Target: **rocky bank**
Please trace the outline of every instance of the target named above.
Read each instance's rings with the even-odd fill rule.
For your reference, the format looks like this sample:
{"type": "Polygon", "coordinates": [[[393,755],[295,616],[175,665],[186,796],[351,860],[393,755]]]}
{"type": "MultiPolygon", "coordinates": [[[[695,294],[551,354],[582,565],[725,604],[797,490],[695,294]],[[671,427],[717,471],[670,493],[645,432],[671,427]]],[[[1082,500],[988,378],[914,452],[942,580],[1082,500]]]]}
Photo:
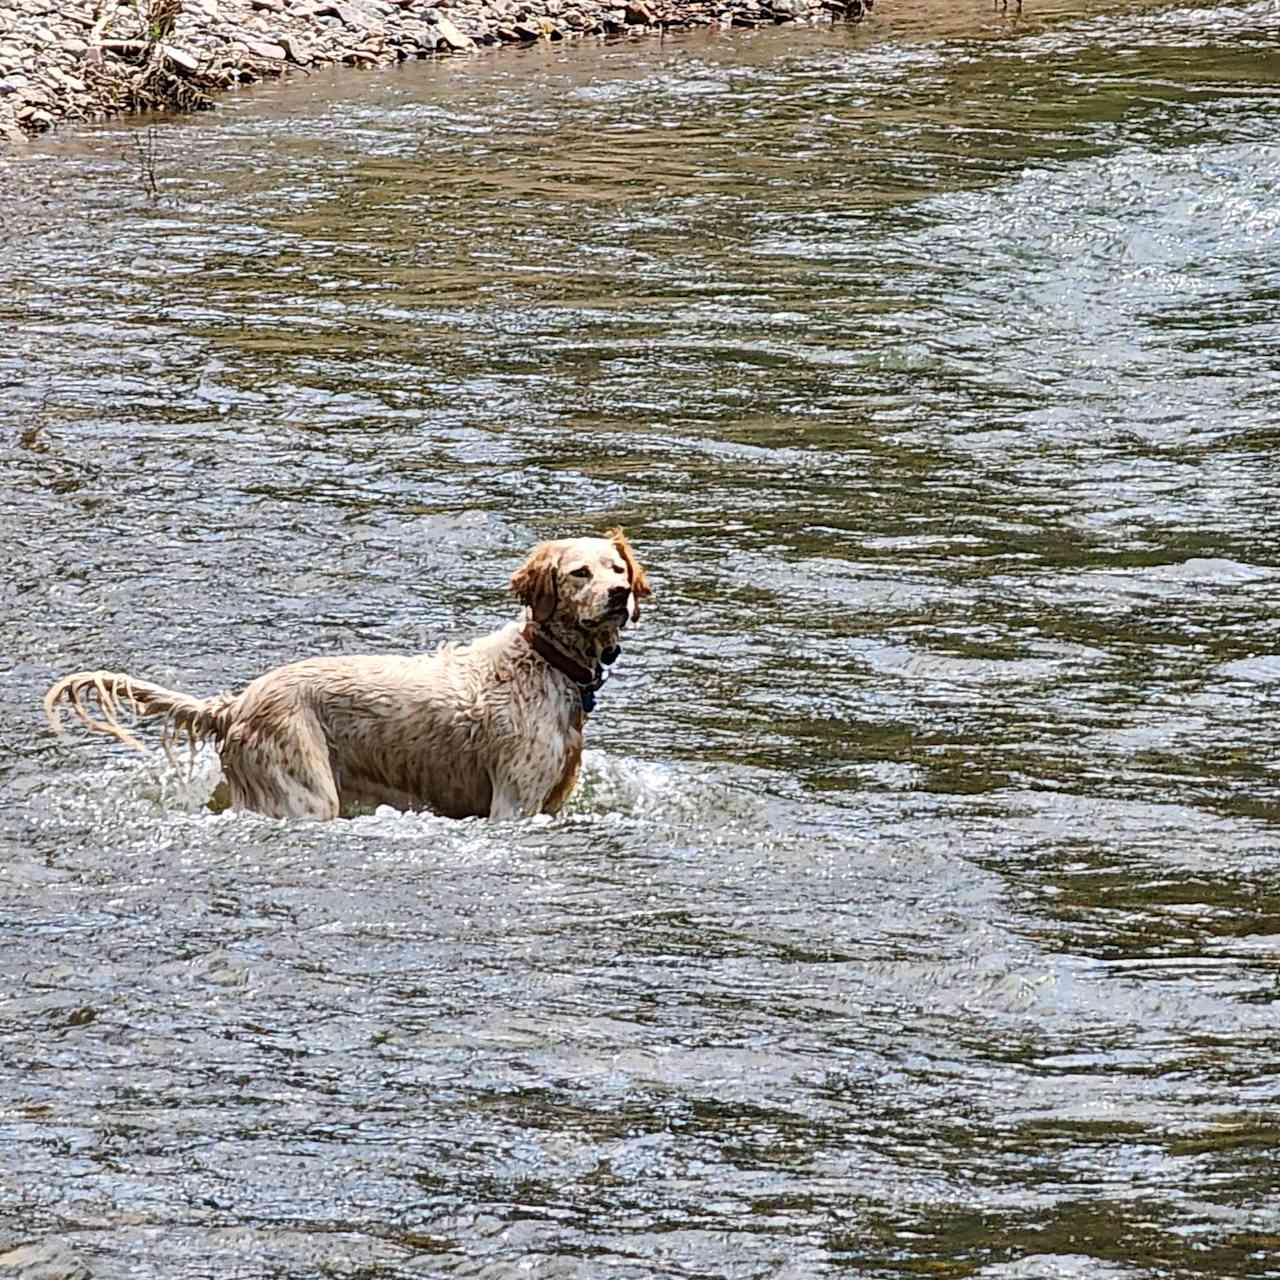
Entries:
{"type": "Polygon", "coordinates": [[[420,57],[470,55],[487,47],[589,36],[622,36],[701,26],[753,26],[792,21],[857,21],[874,0],[0,0],[0,139],[14,140],[66,121],[83,121],[147,109],[196,110],[211,107],[218,91],[298,69],[340,63],[368,68],[420,57]]]}

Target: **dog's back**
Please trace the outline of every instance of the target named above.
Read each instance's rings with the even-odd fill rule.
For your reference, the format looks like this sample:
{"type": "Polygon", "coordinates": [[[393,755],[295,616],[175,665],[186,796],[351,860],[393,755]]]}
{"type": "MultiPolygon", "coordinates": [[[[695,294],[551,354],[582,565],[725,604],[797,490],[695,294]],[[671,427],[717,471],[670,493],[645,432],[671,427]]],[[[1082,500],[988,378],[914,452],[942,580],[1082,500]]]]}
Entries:
{"type": "Polygon", "coordinates": [[[489,816],[493,789],[485,760],[501,734],[503,684],[496,682],[497,670],[476,660],[473,646],[447,646],[435,652],[411,657],[362,655],[311,659],[284,666],[252,682],[237,698],[220,752],[234,804],[264,812],[298,811],[297,785],[311,791],[325,774],[332,779],[333,802],[340,813],[387,804],[402,809],[429,809],[448,817],[489,816]]]}

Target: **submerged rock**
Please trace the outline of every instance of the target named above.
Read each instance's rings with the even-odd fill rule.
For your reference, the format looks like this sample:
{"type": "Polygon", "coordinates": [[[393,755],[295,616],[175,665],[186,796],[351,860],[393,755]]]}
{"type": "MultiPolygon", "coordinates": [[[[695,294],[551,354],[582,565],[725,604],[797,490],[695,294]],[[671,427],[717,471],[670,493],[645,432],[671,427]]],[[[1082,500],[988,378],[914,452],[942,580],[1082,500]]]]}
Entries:
{"type": "Polygon", "coordinates": [[[209,109],[219,90],[282,74],[290,67],[340,63],[372,67],[415,57],[469,55],[481,47],[592,35],[620,35],[712,25],[755,26],[771,22],[857,20],[871,7],[871,0],[629,0],[481,0],[103,0],[55,5],[24,0],[0,1],[0,140],[43,131],[60,121],[97,119],[139,109],[209,109]]]}

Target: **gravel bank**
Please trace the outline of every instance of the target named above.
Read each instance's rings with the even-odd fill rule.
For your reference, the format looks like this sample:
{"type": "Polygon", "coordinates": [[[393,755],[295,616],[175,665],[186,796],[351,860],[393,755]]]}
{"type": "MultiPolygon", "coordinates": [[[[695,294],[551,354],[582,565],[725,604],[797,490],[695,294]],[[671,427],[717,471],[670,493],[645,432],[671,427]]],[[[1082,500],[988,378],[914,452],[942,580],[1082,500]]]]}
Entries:
{"type": "Polygon", "coordinates": [[[755,26],[790,21],[857,21],[874,0],[581,0],[6,0],[0,0],[0,140],[43,131],[62,121],[84,121],[145,109],[197,110],[211,107],[219,90],[308,67],[339,63],[370,68],[416,57],[471,54],[486,47],[583,36],[624,35],[701,26],[755,26]]]}

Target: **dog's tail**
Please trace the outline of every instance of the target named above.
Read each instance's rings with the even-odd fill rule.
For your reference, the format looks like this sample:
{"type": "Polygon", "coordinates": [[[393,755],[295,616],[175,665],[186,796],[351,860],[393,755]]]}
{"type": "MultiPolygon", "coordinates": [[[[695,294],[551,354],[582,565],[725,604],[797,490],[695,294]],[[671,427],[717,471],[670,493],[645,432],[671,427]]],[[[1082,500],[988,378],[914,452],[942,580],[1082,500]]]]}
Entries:
{"type": "Polygon", "coordinates": [[[174,743],[185,737],[192,751],[204,740],[220,746],[229,725],[228,711],[235,698],[225,695],[200,699],[121,673],[93,671],[73,674],[56,682],[45,695],[43,706],[50,725],[55,732],[62,733],[62,707],[69,706],[88,730],[113,736],[124,744],[137,750],[144,750],[142,744],[121,722],[121,714],[127,709],[136,719],[162,716],[161,743],[170,759],[174,743]],[[97,700],[99,714],[95,717],[84,701],[89,694],[97,700]]]}

